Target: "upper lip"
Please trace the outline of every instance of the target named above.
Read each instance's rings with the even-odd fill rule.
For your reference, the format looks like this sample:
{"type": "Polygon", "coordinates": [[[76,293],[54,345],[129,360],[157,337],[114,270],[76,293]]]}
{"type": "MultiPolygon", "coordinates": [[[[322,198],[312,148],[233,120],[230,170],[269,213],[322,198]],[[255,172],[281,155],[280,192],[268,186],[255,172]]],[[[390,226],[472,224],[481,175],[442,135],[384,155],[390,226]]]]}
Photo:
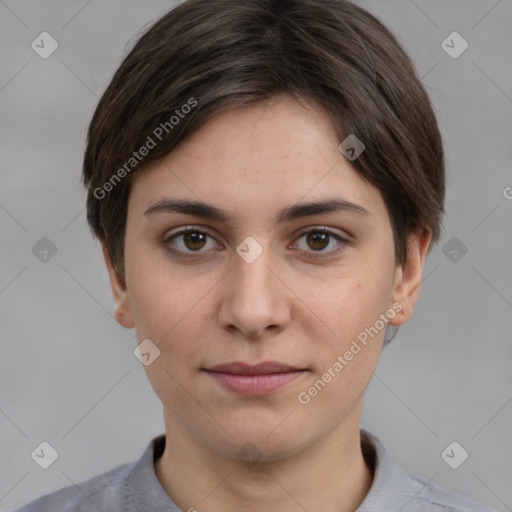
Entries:
{"type": "Polygon", "coordinates": [[[208,371],[220,372],[243,375],[257,375],[275,373],[282,373],[303,370],[304,369],[273,361],[267,361],[253,365],[242,362],[230,362],[217,365],[208,368],[204,368],[208,371]]]}

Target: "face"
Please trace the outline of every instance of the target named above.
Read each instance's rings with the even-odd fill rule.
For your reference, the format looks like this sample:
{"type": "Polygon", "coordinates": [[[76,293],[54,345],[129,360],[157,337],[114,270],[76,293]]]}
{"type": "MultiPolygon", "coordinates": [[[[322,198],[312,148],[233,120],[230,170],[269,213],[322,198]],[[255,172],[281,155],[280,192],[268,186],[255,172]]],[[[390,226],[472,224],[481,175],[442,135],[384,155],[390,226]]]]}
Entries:
{"type": "Polygon", "coordinates": [[[416,302],[429,234],[412,238],[410,256],[405,266],[395,267],[393,236],[389,216],[380,192],[356,173],[338,148],[340,143],[324,113],[301,106],[286,94],[265,103],[239,108],[219,115],[194,133],[173,152],[135,176],[129,198],[125,247],[126,285],[117,276],[105,252],[116,302],[116,317],[124,327],[135,327],[139,341],[151,340],[149,353],[161,351],[151,364],[143,367],[164,408],[167,432],[176,432],[222,454],[241,458],[240,448],[250,441],[268,461],[300,452],[340,431],[358,430],[362,395],[375,369],[387,326],[403,323],[411,314],[416,302]],[[305,204],[325,203],[314,208],[305,204]]]}

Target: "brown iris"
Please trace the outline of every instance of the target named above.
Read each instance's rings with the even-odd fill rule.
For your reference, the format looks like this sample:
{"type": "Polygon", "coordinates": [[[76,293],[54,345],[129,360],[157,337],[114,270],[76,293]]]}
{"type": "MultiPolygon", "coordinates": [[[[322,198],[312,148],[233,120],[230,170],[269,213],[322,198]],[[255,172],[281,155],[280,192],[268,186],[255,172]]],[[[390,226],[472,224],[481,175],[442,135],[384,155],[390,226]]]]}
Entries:
{"type": "Polygon", "coordinates": [[[206,238],[207,234],[194,232],[184,233],[183,238],[184,242],[188,249],[193,250],[198,250],[205,246],[206,238]]]}
{"type": "Polygon", "coordinates": [[[329,240],[329,233],[314,232],[310,232],[307,236],[307,242],[310,247],[315,250],[321,250],[325,248],[328,244],[329,240]]]}

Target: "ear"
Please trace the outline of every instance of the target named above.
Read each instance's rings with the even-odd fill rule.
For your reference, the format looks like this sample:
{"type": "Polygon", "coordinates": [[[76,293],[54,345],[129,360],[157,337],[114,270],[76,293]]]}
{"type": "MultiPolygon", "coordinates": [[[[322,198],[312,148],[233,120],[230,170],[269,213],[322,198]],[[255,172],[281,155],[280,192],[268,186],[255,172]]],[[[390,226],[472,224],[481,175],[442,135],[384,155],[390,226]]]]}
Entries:
{"type": "Polygon", "coordinates": [[[396,269],[393,290],[393,303],[397,302],[403,306],[400,314],[389,320],[389,324],[397,326],[406,322],[413,314],[414,308],[419,296],[425,260],[428,249],[432,236],[431,230],[422,229],[418,232],[410,235],[408,241],[408,255],[405,263],[396,269]]]}
{"type": "Polygon", "coordinates": [[[131,309],[131,304],[129,294],[124,279],[119,274],[117,270],[114,266],[107,251],[105,244],[102,244],[102,250],[109,276],[111,286],[115,302],[115,317],[120,324],[126,328],[132,328],[135,326],[131,309]]]}

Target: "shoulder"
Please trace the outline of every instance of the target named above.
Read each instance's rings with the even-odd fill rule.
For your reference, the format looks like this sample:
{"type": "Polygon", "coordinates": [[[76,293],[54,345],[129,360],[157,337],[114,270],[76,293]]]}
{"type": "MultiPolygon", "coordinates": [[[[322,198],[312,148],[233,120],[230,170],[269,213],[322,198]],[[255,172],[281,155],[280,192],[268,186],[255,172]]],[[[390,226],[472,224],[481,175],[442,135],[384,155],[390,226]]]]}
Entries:
{"type": "Polygon", "coordinates": [[[452,512],[497,512],[477,502],[468,497],[417,477],[407,472],[392,461],[388,456],[381,440],[376,436],[367,431],[362,429],[361,434],[362,449],[367,463],[373,468],[374,478],[369,492],[357,512],[452,512]]]}
{"type": "Polygon", "coordinates": [[[134,510],[131,495],[129,476],[134,463],[128,463],[116,467],[102,474],[93,477],[83,482],[63,488],[42,496],[13,512],[53,512],[57,511],[64,512],[96,512],[100,510],[104,512],[112,512],[116,511],[130,512],[134,510]]]}
{"type": "Polygon", "coordinates": [[[410,500],[404,508],[402,512],[496,512],[496,511],[466,496],[450,490],[431,482],[429,482],[408,473],[402,469],[398,468],[402,475],[403,486],[407,489],[410,496],[410,500]]]}

